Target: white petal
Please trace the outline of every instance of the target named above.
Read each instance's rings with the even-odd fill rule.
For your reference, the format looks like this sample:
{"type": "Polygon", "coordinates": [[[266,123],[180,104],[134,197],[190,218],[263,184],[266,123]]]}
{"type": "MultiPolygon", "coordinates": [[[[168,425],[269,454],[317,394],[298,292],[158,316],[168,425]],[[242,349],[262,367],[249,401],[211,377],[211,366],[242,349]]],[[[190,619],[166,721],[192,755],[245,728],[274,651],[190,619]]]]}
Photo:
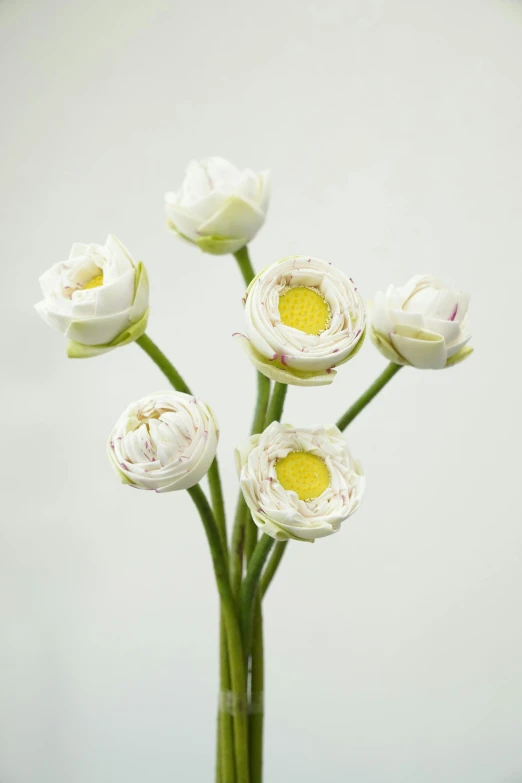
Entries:
{"type": "Polygon", "coordinates": [[[111,315],[100,317],[95,317],[83,320],[76,320],[71,322],[66,333],[66,337],[76,342],[82,343],[86,345],[99,345],[111,342],[127,328],[131,322],[129,315],[130,309],[129,310],[111,315]]]}
{"type": "Polygon", "coordinates": [[[266,215],[268,208],[271,192],[271,176],[269,171],[263,171],[258,176],[258,193],[256,201],[261,212],[266,215]]]}
{"type": "Polygon", "coordinates": [[[471,335],[469,334],[462,337],[459,341],[452,344],[447,348],[447,355],[448,359],[452,357],[460,351],[467,343],[471,339],[471,335]]]}
{"type": "Polygon", "coordinates": [[[371,307],[371,323],[373,330],[385,336],[386,336],[393,330],[393,324],[389,315],[385,297],[383,293],[379,291],[376,295],[371,307]]]}
{"type": "Polygon", "coordinates": [[[423,369],[441,369],[446,365],[447,355],[444,340],[441,336],[425,330],[418,330],[411,327],[403,326],[398,328],[390,336],[393,346],[404,359],[415,367],[423,369]]]}
{"type": "Polygon", "coordinates": [[[119,277],[111,284],[106,284],[88,291],[96,295],[96,307],[95,316],[100,317],[121,312],[128,309],[132,305],[134,298],[135,270],[132,268],[119,277]]]}
{"type": "Polygon", "coordinates": [[[246,237],[249,242],[255,235],[263,223],[265,217],[257,208],[238,197],[232,196],[223,203],[218,213],[199,227],[199,234],[212,235],[222,237],[246,237]]]}
{"type": "Polygon", "coordinates": [[[201,222],[200,218],[186,211],[186,208],[183,208],[174,203],[166,202],[166,213],[168,218],[173,224],[179,233],[192,240],[196,241],[198,237],[198,228],[201,222]]]}
{"type": "Polygon", "coordinates": [[[35,308],[38,313],[48,325],[65,334],[71,322],[71,316],[58,313],[51,311],[47,306],[45,300],[35,304],[35,308]]]}

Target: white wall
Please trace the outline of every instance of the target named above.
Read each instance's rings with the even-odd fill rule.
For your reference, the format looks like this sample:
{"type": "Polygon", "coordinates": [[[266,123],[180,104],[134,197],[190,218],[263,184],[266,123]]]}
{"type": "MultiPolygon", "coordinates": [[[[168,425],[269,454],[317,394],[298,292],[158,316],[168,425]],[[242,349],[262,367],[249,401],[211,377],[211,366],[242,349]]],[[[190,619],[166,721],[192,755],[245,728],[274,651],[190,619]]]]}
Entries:
{"type": "MultiPolygon", "coordinates": [[[[403,371],[349,430],[350,447],[365,465],[368,483],[364,507],[337,535],[311,546],[292,545],[266,605],[267,671],[266,781],[312,783],[514,783],[522,780],[522,672],[520,475],[520,297],[522,257],[522,9],[521,2],[377,0],[169,2],[150,0],[72,2],[5,0],[0,4],[2,206],[2,444],[1,615],[0,780],[4,783],[165,783],[212,780],[217,661],[217,606],[205,538],[187,496],[130,492],[116,482],[105,455],[105,438],[127,402],[166,385],[159,372],[134,345],[88,362],[66,360],[64,339],[44,326],[31,307],[39,299],[38,274],[66,256],[73,241],[101,242],[112,231],[148,266],[153,288],[149,334],[161,344],[200,395],[214,406],[222,426],[220,454],[230,509],[236,496],[232,449],[248,430],[255,375],[230,334],[241,327],[243,287],[232,259],[207,257],[169,235],[164,228],[163,193],[178,186],[188,158],[220,153],[241,165],[273,170],[273,199],[268,223],[251,249],[258,268],[295,251],[323,256],[354,276],[365,296],[423,271],[471,291],[474,356],[447,373],[403,371]]],[[[369,342],[355,361],[341,369],[331,389],[290,390],[286,418],[297,424],[331,421],[378,375],[385,363],[369,342]]]]}

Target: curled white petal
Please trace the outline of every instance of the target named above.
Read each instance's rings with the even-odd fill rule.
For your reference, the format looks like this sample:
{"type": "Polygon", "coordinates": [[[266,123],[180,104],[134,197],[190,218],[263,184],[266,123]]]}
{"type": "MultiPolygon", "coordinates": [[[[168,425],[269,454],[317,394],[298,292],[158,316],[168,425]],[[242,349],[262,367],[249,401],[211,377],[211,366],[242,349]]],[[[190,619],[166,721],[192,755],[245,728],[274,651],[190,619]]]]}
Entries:
{"type": "Polygon", "coordinates": [[[187,489],[199,482],[208,471],[215,457],[218,439],[218,430],[214,415],[209,407],[196,397],[175,391],[166,391],[151,394],[129,405],[117,422],[108,440],[108,450],[110,461],[122,481],[137,488],[164,492],[187,489]]]}
{"type": "Polygon", "coordinates": [[[330,535],[338,531],[342,522],[357,510],[362,500],[365,481],[360,463],[352,458],[342,434],[336,426],[296,428],[275,421],[263,433],[251,437],[236,449],[236,463],[242,491],[255,523],[263,532],[280,541],[291,539],[307,541],[330,535]],[[324,461],[330,476],[330,485],[319,497],[309,500],[300,500],[296,492],[286,489],[279,483],[276,470],[277,462],[294,451],[311,453],[324,461]]]}
{"type": "Polygon", "coordinates": [[[471,336],[468,327],[468,313],[469,297],[461,292],[448,289],[443,283],[430,276],[415,276],[401,288],[391,285],[385,293],[378,292],[372,305],[370,335],[375,345],[387,359],[398,364],[410,365],[420,369],[440,369],[460,361],[473,351],[466,345],[471,336]]]}
{"type": "Polygon", "coordinates": [[[331,382],[335,374],[332,369],[353,357],[362,344],[365,327],[365,311],[363,302],[353,281],[329,263],[320,259],[304,256],[296,256],[285,259],[270,266],[257,276],[248,288],[245,301],[246,336],[251,343],[247,350],[259,370],[271,378],[281,374],[289,377],[284,382],[300,385],[323,385],[331,382]],[[307,287],[318,291],[324,298],[329,306],[330,318],[325,329],[318,334],[310,334],[285,324],[281,320],[279,309],[279,297],[291,287],[307,287]]]}
{"type": "Polygon", "coordinates": [[[77,243],[72,247],[69,260],[55,264],[41,276],[40,283],[44,299],[36,305],[36,310],[49,325],[63,333],[76,347],[76,356],[81,354],[81,346],[89,346],[89,356],[103,352],[140,336],[145,329],[148,311],[149,288],[146,272],[142,264],[136,264],[125,247],[114,236],[109,236],[105,245],[77,243]],[[89,286],[93,279],[101,276],[102,282],[93,287],[89,286]]]}
{"type": "Polygon", "coordinates": [[[170,192],[165,195],[165,205],[169,228],[184,238],[196,244],[204,251],[216,254],[231,253],[235,252],[252,240],[264,223],[269,202],[270,184],[268,172],[256,173],[248,169],[240,170],[221,157],[211,157],[200,161],[192,161],[187,168],[181,188],[176,192],[170,192]]]}

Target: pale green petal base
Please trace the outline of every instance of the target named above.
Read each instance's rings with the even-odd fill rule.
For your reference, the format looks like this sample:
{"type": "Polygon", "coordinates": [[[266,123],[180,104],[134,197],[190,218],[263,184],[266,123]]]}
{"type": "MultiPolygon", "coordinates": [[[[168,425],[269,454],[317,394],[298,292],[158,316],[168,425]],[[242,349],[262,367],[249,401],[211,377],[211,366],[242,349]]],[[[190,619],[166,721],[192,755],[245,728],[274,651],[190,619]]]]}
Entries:
{"type": "Polygon", "coordinates": [[[138,322],[132,324],[113,340],[109,343],[98,345],[86,345],[75,341],[69,340],[67,350],[67,354],[69,358],[89,358],[100,355],[119,347],[126,345],[135,341],[145,333],[149,314],[148,308],[138,322]]]}
{"type": "Polygon", "coordinates": [[[474,349],[469,346],[464,346],[461,350],[447,360],[446,367],[453,366],[461,362],[467,358],[473,353],[474,349]]]}
{"type": "Polygon", "coordinates": [[[187,242],[198,247],[204,252],[215,255],[221,255],[232,254],[243,247],[247,243],[247,239],[243,237],[238,237],[202,236],[196,241],[194,241],[179,231],[172,221],[167,220],[167,227],[174,233],[187,242]]]}
{"type": "MultiPolygon", "coordinates": [[[[273,381],[284,384],[305,387],[322,386],[331,384],[336,376],[336,370],[332,368],[328,371],[307,372],[288,367],[282,364],[280,360],[269,360],[258,352],[247,337],[238,332],[235,337],[240,340],[243,348],[257,370],[273,381]]],[[[361,336],[352,352],[336,366],[338,367],[348,362],[359,352],[364,342],[366,334],[366,329],[361,336]]]]}
{"type": "MultiPolygon", "coordinates": [[[[370,338],[373,343],[385,358],[389,361],[402,366],[414,366],[398,353],[388,340],[385,339],[384,336],[370,329],[370,338]]],[[[461,350],[447,360],[444,368],[450,367],[461,362],[473,353],[473,348],[465,345],[461,350]]]]}
{"type": "Polygon", "coordinates": [[[324,371],[314,373],[299,371],[286,367],[278,360],[270,361],[255,350],[250,340],[241,334],[236,334],[235,337],[240,339],[243,348],[249,357],[256,369],[270,379],[278,383],[289,385],[302,386],[321,386],[331,384],[336,374],[335,370],[332,370],[328,373],[324,371]]]}

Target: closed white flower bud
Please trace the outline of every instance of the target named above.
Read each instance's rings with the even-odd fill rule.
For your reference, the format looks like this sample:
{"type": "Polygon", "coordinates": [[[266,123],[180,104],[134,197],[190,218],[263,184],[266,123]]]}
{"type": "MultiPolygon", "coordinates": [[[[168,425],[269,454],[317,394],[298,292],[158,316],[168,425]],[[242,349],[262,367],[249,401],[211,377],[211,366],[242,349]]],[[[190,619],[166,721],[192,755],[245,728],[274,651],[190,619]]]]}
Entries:
{"type": "Polygon", "coordinates": [[[298,256],[285,259],[268,267],[253,280],[247,291],[245,299],[246,335],[236,333],[235,337],[240,340],[257,370],[276,382],[302,386],[317,386],[331,383],[336,374],[334,368],[354,357],[363,343],[365,327],[365,312],[362,300],[353,281],[329,263],[316,258],[298,256]]]}
{"type": "Polygon", "coordinates": [[[341,432],[336,426],[295,428],[275,421],[262,433],[251,437],[236,449],[236,463],[242,491],[255,523],[263,532],[279,541],[290,539],[313,542],[317,538],[330,535],[338,531],[342,522],[357,510],[362,500],[365,482],[361,464],[352,458],[341,432]]]}
{"type": "Polygon", "coordinates": [[[166,194],[165,199],[168,227],[183,238],[197,245],[201,250],[213,254],[223,254],[234,253],[252,240],[264,223],[269,201],[269,173],[265,171],[257,174],[248,169],[241,171],[225,159],[218,157],[212,157],[199,161],[192,161],[187,168],[184,180],[180,189],[166,194]]]}
{"type": "Polygon", "coordinates": [[[115,425],[108,442],[108,452],[111,463],[122,481],[136,488],[164,492],[187,489],[198,483],[208,471],[216,455],[218,436],[217,424],[211,409],[200,400],[190,395],[174,391],[166,391],[151,394],[129,405],[115,425]]]}
{"type": "Polygon", "coordinates": [[[68,354],[70,358],[84,358],[98,355],[134,341],[145,332],[148,316],[149,285],[145,268],[141,262],[136,264],[124,246],[113,236],[109,236],[105,245],[89,244],[74,244],[68,261],[57,263],[41,276],[40,282],[44,299],[35,306],[37,311],[48,324],[61,332],[69,339],[68,354]]]}
{"type": "Polygon", "coordinates": [[[378,292],[372,305],[370,333],[372,341],[380,351],[389,361],[402,365],[409,365],[422,369],[440,369],[458,363],[471,354],[473,349],[466,345],[470,338],[467,315],[469,298],[466,294],[446,288],[443,283],[430,276],[414,276],[402,289],[390,285],[386,292],[378,292]]]}

